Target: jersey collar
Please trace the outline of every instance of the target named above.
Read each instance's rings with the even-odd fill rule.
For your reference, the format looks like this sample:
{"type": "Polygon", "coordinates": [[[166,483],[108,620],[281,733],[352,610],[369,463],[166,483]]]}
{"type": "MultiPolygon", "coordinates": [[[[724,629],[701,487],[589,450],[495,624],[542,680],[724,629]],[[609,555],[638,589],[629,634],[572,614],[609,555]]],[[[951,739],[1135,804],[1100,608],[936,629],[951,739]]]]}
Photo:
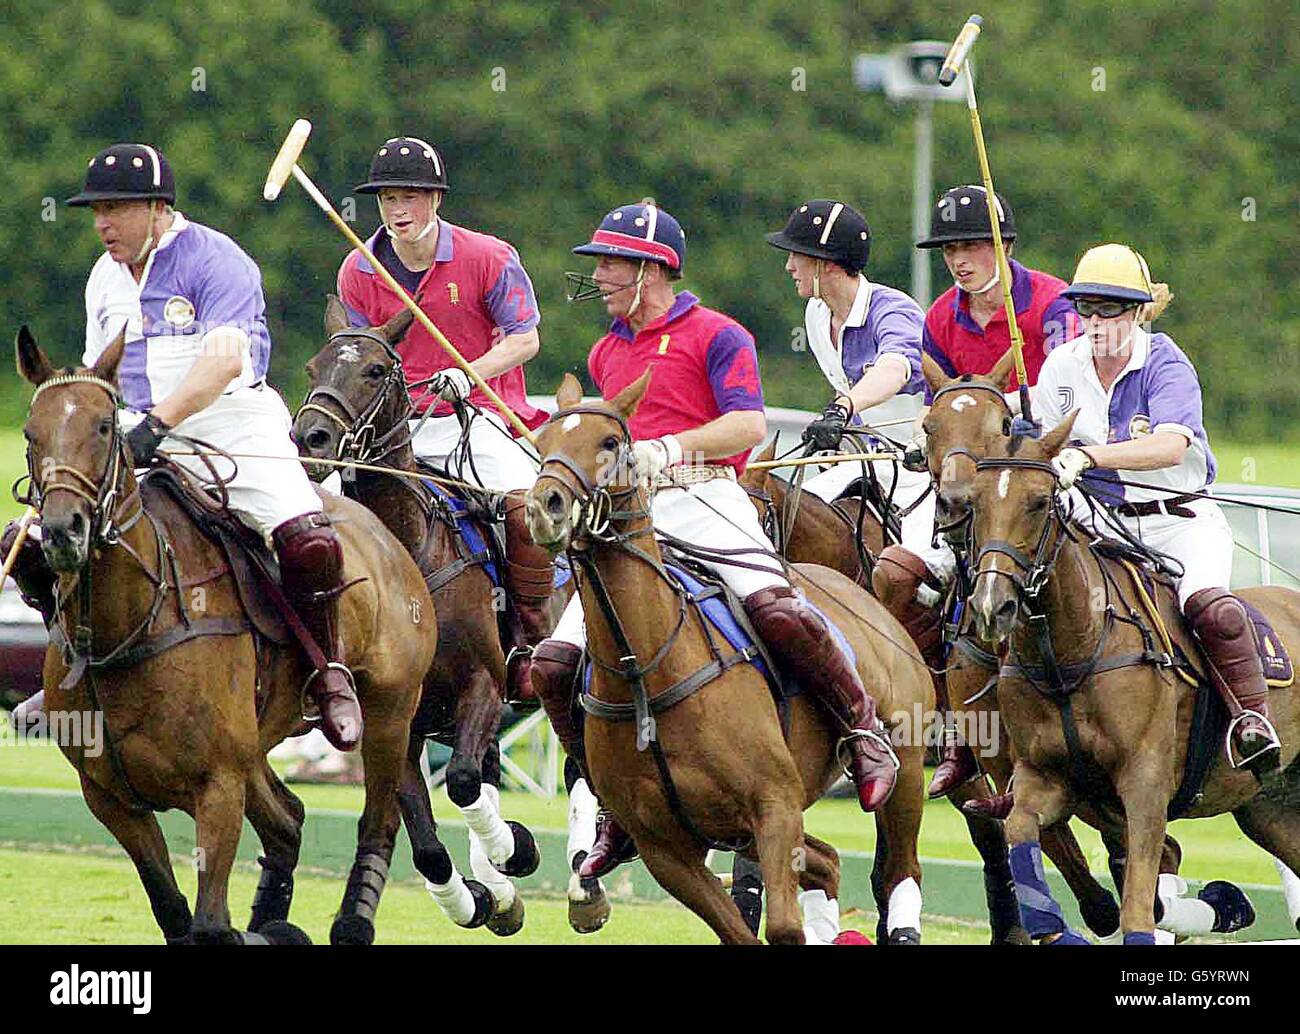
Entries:
{"type": "MultiPolygon", "coordinates": [[[[1140,326],[1135,326],[1131,342],[1132,346],[1129,358],[1112,385],[1111,392],[1129,374],[1146,366],[1150,354],[1151,342],[1150,335],[1140,326]]],[[[1085,376],[1092,380],[1097,388],[1101,390],[1100,379],[1093,361],[1091,340],[1086,333],[1074,344],[1075,354],[1083,368],[1085,376]]]]}
{"type": "MultiPolygon", "coordinates": [[[[452,231],[453,225],[439,217],[435,217],[438,223],[438,241],[434,256],[434,264],[450,262],[454,254],[454,249],[452,231]]],[[[373,254],[386,229],[381,225],[367,241],[367,246],[373,254]]],[[[374,274],[376,270],[365,255],[361,254],[358,258],[358,270],[365,273],[374,274]]]]}
{"type": "Polygon", "coordinates": [[[610,332],[630,342],[639,334],[647,333],[660,328],[678,319],[698,304],[698,298],[690,291],[683,291],[675,295],[673,303],[665,314],[640,329],[635,335],[630,325],[624,318],[620,317],[611,322],[610,332]]]}
{"type": "MultiPolygon", "coordinates": [[[[1016,260],[1008,258],[1008,263],[1012,272],[1012,298],[1016,314],[1024,313],[1032,303],[1033,287],[1030,271],[1016,260]]],[[[953,309],[956,323],[973,333],[982,334],[986,331],[970,316],[970,295],[958,286],[953,299],[953,309]]],[[[990,321],[990,325],[1006,319],[1004,308],[999,308],[990,321]]]]}

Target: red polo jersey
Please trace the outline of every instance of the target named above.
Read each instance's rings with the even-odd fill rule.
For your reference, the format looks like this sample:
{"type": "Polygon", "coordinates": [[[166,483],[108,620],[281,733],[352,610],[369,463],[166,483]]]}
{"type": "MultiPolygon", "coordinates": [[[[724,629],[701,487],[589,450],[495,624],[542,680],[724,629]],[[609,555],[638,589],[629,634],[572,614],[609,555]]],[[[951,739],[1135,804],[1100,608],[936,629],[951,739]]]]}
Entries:
{"type": "MultiPolygon", "coordinates": [[[[922,344],[923,350],[934,358],[950,377],[987,374],[1012,345],[1005,309],[1000,308],[983,329],[971,316],[968,293],[953,285],[932,304],[926,315],[922,344]]],[[[1012,273],[1012,299],[1023,340],[1026,371],[1031,386],[1035,384],[1047,353],[1058,345],[1075,338],[1083,332],[1082,325],[1068,300],[1059,296],[1067,285],[1064,281],[1043,272],[1031,270],[1014,260],[1008,260],[1012,273]]],[[[1018,380],[1013,372],[1008,390],[1018,389],[1018,380]]],[[[926,388],[926,403],[932,402],[932,393],[926,388]]]]}
{"type": "MultiPolygon", "coordinates": [[[[747,330],[732,318],[702,306],[691,292],[680,292],[668,312],[634,334],[625,320],[615,320],[608,333],[593,346],[588,359],[589,373],[604,399],[611,399],[651,367],[653,371],[647,391],[629,424],[635,440],[644,440],[696,429],[731,411],[765,409],[754,340],[747,330]]],[[[738,475],[743,472],[748,456],[747,451],[714,462],[732,466],[738,475]]]]}
{"type": "MultiPolygon", "coordinates": [[[[514,249],[503,240],[440,220],[438,242],[433,264],[421,276],[416,292],[411,292],[432,321],[469,363],[482,356],[502,337],[526,331],[538,325],[540,318],[532,286],[514,249]]],[[[338,273],[338,290],[354,326],[374,326],[384,323],[404,307],[402,301],[380,277],[361,252],[354,250],[346,257],[338,273]]],[[[408,383],[416,383],[456,364],[419,321],[414,321],[398,347],[408,383]]],[[[531,429],[540,426],[549,415],[527,403],[523,368],[517,367],[488,380],[489,385],[531,429]]],[[[496,407],[475,387],[469,401],[488,412],[496,412],[496,407]]],[[[383,260],[379,247],[384,230],[381,226],[367,246],[383,260]]],[[[422,412],[437,398],[426,392],[416,403],[422,412]]],[[[451,415],[452,406],[438,400],[435,416],[451,415]]]]}

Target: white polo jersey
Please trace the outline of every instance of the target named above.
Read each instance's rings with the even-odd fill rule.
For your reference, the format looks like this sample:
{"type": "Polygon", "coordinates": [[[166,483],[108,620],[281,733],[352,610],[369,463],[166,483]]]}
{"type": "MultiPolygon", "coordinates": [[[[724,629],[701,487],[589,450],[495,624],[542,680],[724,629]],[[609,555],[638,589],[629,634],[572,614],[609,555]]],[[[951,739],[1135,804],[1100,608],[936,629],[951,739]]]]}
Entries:
{"type": "Polygon", "coordinates": [[[91,270],[85,293],[87,324],[83,365],[91,366],[125,326],[126,344],[118,379],[127,407],[138,412],[146,412],[176,389],[201,353],[206,335],[218,328],[234,328],[241,338],[243,365],[240,375],[229,383],[226,393],[255,384],[265,377],[271,349],[259,268],[232,239],[175,212],[172,224],[148,257],[140,282],[136,282],[128,266],[103,253],[91,270]]]}
{"type": "Polygon", "coordinates": [[[1168,492],[1121,486],[1115,480],[1137,481],[1182,493],[1200,492],[1215,480],[1216,466],[1203,425],[1201,388],[1194,367],[1179,347],[1166,334],[1151,335],[1135,326],[1129,360],[1109,390],[1102,387],[1093,362],[1091,341],[1086,334],[1053,350],[1045,360],[1037,382],[1035,410],[1046,432],[1059,425],[1074,408],[1080,411],[1073,426],[1071,440],[1081,445],[1101,445],[1137,439],[1158,432],[1172,431],[1183,435],[1190,442],[1180,462],[1173,467],[1142,471],[1095,469],[1085,472],[1086,483],[1112,504],[1170,498],[1168,492]]]}

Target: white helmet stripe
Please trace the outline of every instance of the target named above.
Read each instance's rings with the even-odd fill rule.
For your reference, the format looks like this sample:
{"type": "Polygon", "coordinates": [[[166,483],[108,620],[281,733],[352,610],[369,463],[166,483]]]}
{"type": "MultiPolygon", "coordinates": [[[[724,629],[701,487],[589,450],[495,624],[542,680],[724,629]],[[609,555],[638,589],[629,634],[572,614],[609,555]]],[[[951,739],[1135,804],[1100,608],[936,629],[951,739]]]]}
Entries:
{"type": "Polygon", "coordinates": [[[160,166],[159,158],[155,150],[151,146],[142,144],[141,146],[148,154],[152,163],[153,177],[153,187],[160,187],[161,183],[160,166]]]}
{"type": "Polygon", "coordinates": [[[841,203],[835,203],[831,210],[820,238],[818,242],[824,246],[827,242],[832,228],[845,206],[841,203]]]}
{"type": "MultiPolygon", "coordinates": [[[[993,199],[994,207],[997,213],[999,222],[1005,222],[1005,215],[1004,210],[999,198],[994,194],[993,199]]],[[[966,189],[978,190],[983,193],[988,194],[986,189],[983,185],[972,184],[966,189]]]]}
{"type": "Polygon", "coordinates": [[[438,176],[442,176],[442,170],[436,149],[431,145],[422,139],[413,137],[408,137],[408,139],[420,145],[429,151],[435,172],[438,176]]]}
{"type": "Polygon", "coordinates": [[[646,240],[650,242],[655,241],[655,233],[657,222],[657,209],[655,205],[651,204],[645,205],[647,216],[647,235],[646,240]]]}

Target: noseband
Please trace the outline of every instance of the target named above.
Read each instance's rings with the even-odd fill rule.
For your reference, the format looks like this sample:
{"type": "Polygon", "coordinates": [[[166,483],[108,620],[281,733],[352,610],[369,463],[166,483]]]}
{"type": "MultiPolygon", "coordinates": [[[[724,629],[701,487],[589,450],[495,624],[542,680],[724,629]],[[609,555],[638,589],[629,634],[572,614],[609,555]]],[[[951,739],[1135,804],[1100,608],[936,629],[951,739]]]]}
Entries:
{"type": "Polygon", "coordinates": [[[558,412],[548,419],[547,424],[584,414],[604,417],[617,422],[623,435],[612,462],[603,473],[593,479],[574,458],[562,451],[554,451],[542,457],[537,483],[545,479],[556,480],[574,495],[573,511],[570,515],[572,530],[585,538],[601,541],[621,541],[631,537],[610,531],[612,519],[648,516],[646,511],[623,511],[614,509],[614,501],[625,499],[636,494],[639,486],[629,478],[633,468],[631,449],[631,432],[626,420],[619,414],[599,405],[581,405],[558,412]],[[579,494],[569,482],[546,469],[552,463],[562,466],[577,480],[584,494],[579,494]],[[619,481],[621,476],[631,484],[621,489],[611,490],[610,486],[619,481]]]}
{"type": "Polygon", "coordinates": [[[327,346],[342,338],[362,338],[380,345],[393,364],[372,397],[360,411],[356,411],[347,398],[327,384],[312,388],[295,418],[308,411],[320,413],[336,424],[342,432],[335,450],[334,460],[350,460],[360,463],[375,463],[410,442],[410,437],[407,421],[414,409],[408,394],[405,413],[381,436],[377,431],[375,422],[393,391],[399,388],[406,390],[402,358],[386,338],[369,328],[353,328],[334,333],[328,338],[327,346]],[[330,401],[344,413],[346,420],[319,402],[330,401]]]}

